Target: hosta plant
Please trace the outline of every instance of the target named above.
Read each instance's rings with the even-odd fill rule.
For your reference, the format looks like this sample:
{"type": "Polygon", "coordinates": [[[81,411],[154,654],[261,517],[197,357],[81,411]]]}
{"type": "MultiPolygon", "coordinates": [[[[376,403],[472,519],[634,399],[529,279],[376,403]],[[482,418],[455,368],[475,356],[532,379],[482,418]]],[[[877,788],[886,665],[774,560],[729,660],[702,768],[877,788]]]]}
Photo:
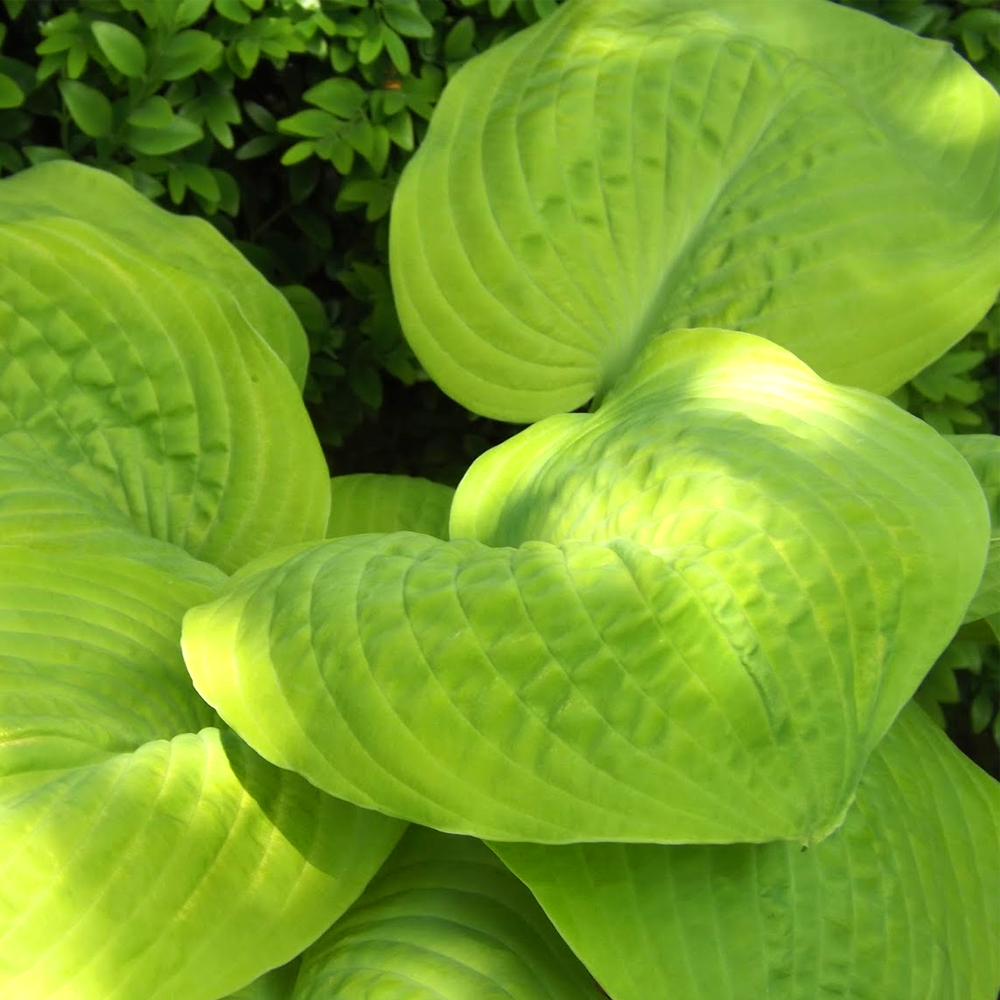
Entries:
{"type": "Polygon", "coordinates": [[[26,1000],[330,1000],[343,997],[676,1000],[992,1000],[1000,983],[996,783],[957,752],[911,697],[960,625],[996,614],[990,439],[957,447],[884,397],[961,337],[995,297],[1000,99],[951,52],[821,0],[571,0],[550,18],[474,60],[454,78],[395,199],[392,227],[393,278],[408,336],[431,376],[473,410],[533,425],[475,462],[455,491],[425,481],[373,476],[331,480],[301,401],[306,341],[288,305],[205,224],[166,216],[113,177],[62,162],[37,167],[0,183],[0,995],[26,1000]]]}

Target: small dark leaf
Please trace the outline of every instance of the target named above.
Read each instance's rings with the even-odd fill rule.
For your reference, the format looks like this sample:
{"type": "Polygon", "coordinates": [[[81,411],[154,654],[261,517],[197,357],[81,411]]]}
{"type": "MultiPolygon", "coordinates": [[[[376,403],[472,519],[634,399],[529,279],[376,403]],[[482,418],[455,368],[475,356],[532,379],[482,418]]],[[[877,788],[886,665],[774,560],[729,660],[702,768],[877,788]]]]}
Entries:
{"type": "Polygon", "coordinates": [[[386,120],[383,126],[391,140],[398,146],[407,151],[412,151],[414,147],[414,135],[411,116],[408,111],[404,109],[386,120]]]}
{"type": "Polygon", "coordinates": [[[475,34],[475,23],[471,16],[466,16],[455,23],[446,36],[444,43],[444,50],[445,58],[450,61],[457,61],[466,59],[471,55],[475,34]]]}
{"type": "Polygon", "coordinates": [[[215,177],[219,187],[220,195],[218,201],[220,209],[228,215],[234,217],[238,215],[240,204],[240,189],[235,179],[228,172],[214,168],[212,172],[215,177]]]}
{"type": "Polygon", "coordinates": [[[411,70],[411,61],[406,45],[400,36],[393,30],[386,28],[383,32],[383,42],[391,60],[397,71],[404,76],[409,75],[411,70]]]}
{"type": "Polygon", "coordinates": [[[176,115],[168,127],[152,129],[129,126],[124,133],[125,144],[134,151],[148,156],[164,156],[194,144],[203,137],[202,129],[196,123],[176,115]]]}
{"type": "Polygon", "coordinates": [[[289,196],[293,204],[297,205],[306,201],[315,190],[321,175],[321,163],[315,159],[310,159],[289,170],[287,176],[289,196]]]}
{"type": "Polygon", "coordinates": [[[372,157],[374,150],[374,139],[372,125],[366,117],[362,116],[344,127],[340,133],[344,140],[359,153],[367,159],[372,157]]]}
{"type": "Polygon", "coordinates": [[[213,0],[173,0],[170,5],[173,9],[173,27],[178,28],[185,28],[201,19],[206,13],[213,0]]]}
{"type": "Polygon", "coordinates": [[[19,107],[23,102],[25,97],[24,93],[20,87],[11,77],[4,73],[0,73],[0,109],[9,109],[19,107]]]}
{"type": "Polygon", "coordinates": [[[433,26],[421,12],[416,0],[383,0],[382,11],[385,22],[397,32],[402,35],[415,38],[430,38],[434,32],[433,26]]]}
{"type": "Polygon", "coordinates": [[[276,130],[276,120],[269,110],[259,104],[252,101],[243,101],[243,109],[249,118],[262,130],[266,132],[272,132],[276,130]]]}
{"type": "Polygon", "coordinates": [[[350,71],[354,67],[356,60],[356,55],[346,48],[336,44],[332,44],[330,48],[330,59],[331,67],[338,73],[345,73],[350,71]]]}
{"type": "Polygon", "coordinates": [[[22,169],[25,165],[23,158],[16,148],[8,142],[0,142],[0,172],[14,173],[22,169]]]}
{"type": "Polygon", "coordinates": [[[152,96],[128,115],[127,122],[138,127],[154,129],[168,127],[175,117],[174,112],[169,102],[163,96],[152,96]]]}
{"type": "Polygon", "coordinates": [[[59,88],[68,111],[76,124],[86,135],[96,138],[110,136],[112,127],[112,105],[104,94],[92,87],[75,80],[64,80],[59,82],[59,88]]]}
{"type": "Polygon", "coordinates": [[[299,229],[311,242],[325,252],[330,250],[333,242],[330,224],[328,219],[314,210],[302,207],[292,209],[291,216],[292,220],[299,229]]]}
{"type": "Polygon", "coordinates": [[[239,0],[214,0],[214,6],[216,11],[224,18],[238,24],[246,24],[250,22],[251,18],[251,14],[245,5],[239,0]]]}
{"type": "Polygon", "coordinates": [[[335,117],[328,112],[316,109],[306,109],[278,122],[278,130],[283,134],[297,135],[309,138],[318,138],[330,135],[338,134],[343,124],[341,120],[335,117]]]}
{"type": "Polygon", "coordinates": [[[127,77],[141,77],[146,71],[147,62],[145,49],[140,41],[131,32],[115,23],[106,21],[96,21],[91,24],[91,30],[99,48],[114,68],[127,77]]]}
{"type": "Polygon", "coordinates": [[[81,76],[87,65],[89,58],[86,46],[82,41],[76,39],[70,48],[66,60],[66,70],[68,77],[72,80],[76,80],[81,76]]]}
{"type": "Polygon", "coordinates": [[[208,201],[216,204],[221,197],[221,193],[218,182],[212,170],[205,165],[193,163],[183,163],[180,168],[188,188],[208,201]]]}
{"type": "Polygon", "coordinates": [[[22,148],[22,151],[26,159],[33,165],[48,162],[55,160],[70,160],[72,158],[68,152],[60,148],[40,145],[29,145],[22,148]]]}
{"type": "Polygon", "coordinates": [[[311,156],[315,150],[316,143],[312,141],[304,141],[293,144],[282,156],[280,162],[285,166],[290,166],[301,162],[311,156]]]}
{"type": "Polygon", "coordinates": [[[381,380],[377,370],[368,364],[356,364],[351,366],[348,377],[350,387],[355,396],[373,410],[377,410],[381,407],[382,399],[382,389],[381,380]]]}
{"type": "Polygon", "coordinates": [[[267,135],[256,137],[243,144],[236,150],[235,155],[237,159],[242,161],[254,159],[269,153],[281,145],[281,139],[275,136],[267,135]]]}
{"type": "Polygon", "coordinates": [[[990,697],[985,691],[979,691],[973,699],[970,708],[970,727],[974,733],[980,733],[988,727],[994,715],[994,706],[990,697]]]}
{"type": "Polygon", "coordinates": [[[176,205],[180,205],[182,202],[186,193],[186,186],[183,173],[179,168],[174,168],[167,174],[167,188],[172,202],[176,205]]]}
{"type": "Polygon", "coordinates": [[[321,300],[309,289],[301,285],[291,285],[278,288],[296,313],[304,329],[308,332],[320,332],[325,331],[329,324],[325,308],[321,300]]]}
{"type": "Polygon", "coordinates": [[[223,48],[220,42],[205,32],[193,30],[184,30],[168,39],[161,50],[158,68],[160,76],[166,81],[179,80],[189,77],[198,71],[215,69],[221,59],[223,48]]]}
{"type": "Polygon", "coordinates": [[[350,119],[363,107],[367,99],[367,92],[354,81],[346,78],[331,78],[307,90],[302,96],[305,101],[325,111],[345,119],[350,119]]]}

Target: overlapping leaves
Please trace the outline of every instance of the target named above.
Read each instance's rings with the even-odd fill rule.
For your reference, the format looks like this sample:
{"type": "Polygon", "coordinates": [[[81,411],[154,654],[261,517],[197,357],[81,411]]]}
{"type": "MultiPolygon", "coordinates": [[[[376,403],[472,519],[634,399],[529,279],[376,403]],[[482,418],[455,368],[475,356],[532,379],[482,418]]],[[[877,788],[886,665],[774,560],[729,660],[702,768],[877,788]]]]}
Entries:
{"type": "Polygon", "coordinates": [[[349,537],[247,565],[216,602],[188,613],[183,640],[188,665],[199,691],[262,755],[350,802],[441,829],[500,840],[712,842],[821,839],[840,823],[872,749],[957,628],[981,575],[989,522],[979,485],[959,456],[930,429],[881,398],[824,383],[786,351],[757,337],[721,331],[687,331],[657,340],[597,413],[546,420],[481,459],[457,490],[450,543],[407,532],[349,537]]]}
{"type": "Polygon", "coordinates": [[[16,175],[0,187],[0,318],[3,354],[0,358],[0,442],[38,456],[86,491],[110,499],[143,532],[176,544],[226,570],[277,545],[322,536],[329,505],[326,465],[289,371],[254,324],[281,331],[270,319],[275,314],[292,326],[298,342],[284,356],[291,364],[305,340],[283,300],[229,250],[214,258],[215,242],[196,219],[161,240],[165,215],[123,183],[99,173],[63,163],[16,175]],[[82,213],[71,216],[63,193],[68,189],[95,200],[82,213]]]}
{"type": "Polygon", "coordinates": [[[181,620],[189,606],[209,600],[226,581],[224,571],[279,543],[323,535],[330,492],[322,457],[287,369],[248,318],[283,314],[279,296],[232,255],[198,273],[198,253],[210,261],[214,241],[182,226],[171,250],[187,242],[192,258],[175,266],[142,249],[171,225],[127,187],[79,166],[25,173],[0,185],[0,591],[0,994],[31,1000],[68,996],[121,1000],[185,997],[213,1000],[296,955],[353,901],[398,840],[403,825],[326,797],[299,776],[274,769],[227,729],[194,691],[179,651],[181,620]],[[68,211],[62,185],[107,196],[80,214],[68,211]]]}
{"type": "Polygon", "coordinates": [[[615,1000],[647,1000],[661,997],[682,1000],[799,1000],[804,997],[849,997],[853,1000],[993,1000],[1000,978],[1000,958],[995,947],[1000,927],[995,888],[1000,880],[1000,856],[996,841],[1000,809],[995,783],[960,754],[917,705],[909,705],[875,753],[842,829],[805,853],[790,844],[663,847],[651,845],[582,845],[553,847],[525,844],[493,844],[494,851],[527,883],[565,938],[615,1000]]]}
{"type": "Polygon", "coordinates": [[[192,227],[174,239],[164,219],[76,167],[25,174],[0,195],[0,990],[22,998],[315,997],[351,990],[451,996],[583,997],[596,989],[512,877],[474,841],[414,829],[351,909],[410,821],[485,838],[538,897],[565,939],[615,1000],[875,995],[987,1000],[997,982],[987,884],[997,873],[995,788],[947,747],[907,698],[978,597],[990,525],[980,483],[952,447],[881,398],[830,384],[772,340],[790,345],[824,373],[886,389],[941,350],[996,289],[984,252],[997,218],[985,195],[997,169],[985,154],[998,106],[948,55],[816,2],[580,2],[456,76],[426,151],[404,182],[392,250],[409,334],[445,388],[486,412],[531,418],[598,396],[594,413],[554,415],[479,461],[457,491],[388,478],[329,481],[296,391],[304,342],[275,295],[192,227]],[[46,187],[62,179],[94,193],[96,207],[78,212],[46,187]],[[485,156],[472,184],[455,185],[449,164],[478,150],[485,156]],[[739,325],[767,336],[679,326],[711,321],[739,325]],[[335,921],[298,965],[249,981],[298,954],[335,921]],[[427,198],[448,210],[428,226],[427,198]]]}

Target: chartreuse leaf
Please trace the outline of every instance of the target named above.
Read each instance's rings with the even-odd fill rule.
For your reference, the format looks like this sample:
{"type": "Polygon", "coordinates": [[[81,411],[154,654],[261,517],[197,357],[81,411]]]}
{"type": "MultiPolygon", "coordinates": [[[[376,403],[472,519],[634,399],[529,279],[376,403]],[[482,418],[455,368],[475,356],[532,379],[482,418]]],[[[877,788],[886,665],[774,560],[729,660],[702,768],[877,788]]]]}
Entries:
{"type": "MultiPolygon", "coordinates": [[[[142,210],[121,223],[121,236],[45,204],[44,191],[25,182],[20,202],[5,181],[0,194],[0,697],[0,996],[36,1000],[74,997],[107,1000],[215,1000],[295,957],[350,905],[393,848],[403,829],[398,821],[331,799],[296,775],[276,769],[254,754],[195,693],[178,645],[183,613],[218,593],[230,568],[277,543],[322,535],[328,513],[329,479],[288,368],[245,318],[239,299],[196,274],[197,231],[189,231],[191,254],[182,268],[141,250],[142,210]],[[220,564],[199,561],[175,542],[220,564]]],[[[74,171],[48,176],[87,185],[93,173],[74,171]]]]}
{"type": "Polygon", "coordinates": [[[0,994],[30,1000],[70,995],[107,1000],[213,1000],[294,957],[349,905],[388,854],[401,832],[399,823],[328,798],[300,778],[266,764],[219,722],[190,686],[178,647],[181,616],[189,604],[210,597],[225,575],[173,546],[132,532],[131,552],[123,554],[97,540],[68,537],[58,516],[45,538],[45,516],[37,518],[40,545],[0,544],[0,902],[0,994]]]}
{"type": "Polygon", "coordinates": [[[446,835],[412,826],[388,861],[350,911],[305,953],[292,1000],[326,1000],[333,997],[383,997],[403,1000],[595,1000],[602,995],[587,972],[561,940],[527,889],[477,840],[446,835]]]}
{"type": "MultiPolygon", "coordinates": [[[[192,246],[187,260],[177,268],[139,249],[134,242],[144,230],[139,214],[121,223],[124,239],[110,233],[118,227],[45,210],[42,182],[73,184],[87,215],[98,210],[83,192],[94,188],[111,220],[145,200],[124,185],[94,171],[59,164],[54,174],[42,167],[0,182],[0,443],[32,455],[41,453],[52,467],[90,493],[107,498],[143,532],[178,545],[228,571],[274,546],[322,536],[328,515],[329,479],[323,455],[291,377],[279,358],[248,321],[239,298],[211,279],[194,274],[198,253],[208,256],[215,240],[196,250],[201,226],[175,242],[192,246]],[[124,197],[122,209],[111,203],[109,184],[124,197]]],[[[218,273],[242,274],[252,286],[256,277],[244,261],[217,264],[218,273]]],[[[261,316],[288,309],[278,292],[266,290],[274,298],[256,311],[261,316]]],[[[162,211],[148,206],[157,215],[146,231],[154,245],[162,211]]]]}
{"type": "MultiPolygon", "coordinates": [[[[452,507],[451,534],[498,546],[573,538],[598,543],[625,536],[658,552],[685,552],[703,576],[705,597],[715,592],[712,615],[734,656],[733,669],[769,720],[758,735],[790,751],[791,780],[828,782],[836,772],[847,795],[868,755],[960,624],[981,572],[988,530],[982,492],[966,466],[933,430],[880,397],[824,382],[783,348],[749,334],[695,329],[656,337],[595,413],[558,415],[535,425],[479,458],[461,482],[452,507]],[[827,768],[839,758],[837,766],[808,777],[796,761],[823,760],[827,768]]],[[[705,684],[710,656],[702,634],[682,654],[705,684]]],[[[724,673],[717,678],[727,691],[732,680],[724,673]]]]}
{"type": "Polygon", "coordinates": [[[801,780],[790,782],[778,754],[756,731],[769,727],[749,673],[725,657],[725,643],[699,590],[698,568],[624,540],[607,545],[530,543],[518,549],[490,548],[468,540],[449,543],[405,533],[355,536],[262,559],[237,574],[223,597],[186,615],[182,646],[198,692],[267,759],[298,771],[320,788],[357,804],[451,832],[543,842],[586,840],[721,841],[807,836],[828,821],[801,793],[801,780]],[[665,654],[707,632],[702,654],[732,683],[717,705],[699,680],[665,654]]]}
{"type": "Polygon", "coordinates": [[[989,531],[982,491],[964,461],[931,429],[879,396],[828,384],[777,344],[747,334],[701,330],[658,337],[595,414],[557,415],[480,458],[459,487],[453,507],[450,544],[408,533],[356,536],[248,565],[215,603],[188,613],[183,642],[198,691],[264,756],[347,800],[443,830],[510,840],[708,842],[821,839],[841,822],[869,755],[958,627],[981,574],[989,531]]]}
{"type": "Polygon", "coordinates": [[[1000,618],[1000,437],[986,434],[946,435],[946,440],[956,448],[967,461],[980,482],[987,501],[991,518],[991,532],[986,567],[978,589],[966,612],[965,621],[969,622],[989,617],[1000,618]]]}
{"type": "Polygon", "coordinates": [[[917,705],[908,705],[875,753],[842,829],[805,853],[789,844],[666,847],[650,845],[587,844],[553,847],[524,844],[492,844],[493,849],[530,888],[566,940],[614,1000],[797,1000],[824,997],[858,1000],[994,1000],[1000,981],[1000,914],[995,895],[1000,879],[1000,799],[996,783],[962,756],[917,705]]]}
{"type": "Polygon", "coordinates": [[[448,537],[449,509],[455,489],[423,478],[397,475],[354,474],[335,477],[331,480],[331,509],[326,535],[330,538],[372,532],[414,531],[444,539],[448,537]]]}
{"type": "MultiPolygon", "coordinates": [[[[72,219],[87,227],[97,241],[103,236],[112,236],[137,256],[199,280],[205,289],[229,311],[238,311],[257,334],[278,354],[301,389],[309,359],[308,343],[288,304],[213,227],[200,218],[184,217],[162,210],[121,180],[108,173],[70,162],[47,163],[4,179],[0,185],[0,227],[30,220],[41,226],[57,226],[60,219],[72,219]]],[[[152,114],[156,97],[143,106],[152,114]]],[[[154,109],[156,114],[164,112],[163,102],[154,109]]],[[[82,248],[79,257],[87,256],[82,248]]]]}
{"type": "Polygon", "coordinates": [[[565,3],[551,16],[471,61],[448,83],[428,133],[400,181],[391,218],[391,270],[404,331],[422,364],[447,393],[475,412],[524,423],[579,406],[614,383],[651,335],[674,328],[721,326],[760,334],[789,348],[827,378],[882,392],[892,391],[956,341],[986,312],[998,289],[1000,95],[945,44],[924,40],[866,15],[820,0],[587,0],[565,3]]]}

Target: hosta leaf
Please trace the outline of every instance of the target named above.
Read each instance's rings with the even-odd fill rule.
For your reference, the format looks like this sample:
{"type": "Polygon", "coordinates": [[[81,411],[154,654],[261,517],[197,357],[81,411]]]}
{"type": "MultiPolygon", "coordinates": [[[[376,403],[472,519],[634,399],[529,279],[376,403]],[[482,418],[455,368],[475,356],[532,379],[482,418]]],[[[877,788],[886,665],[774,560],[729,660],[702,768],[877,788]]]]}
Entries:
{"type": "Polygon", "coordinates": [[[194,692],[177,653],[178,623],[189,605],[209,599],[225,580],[224,573],[196,561],[174,546],[132,534],[130,553],[114,552],[106,537],[57,547],[9,544],[0,547],[0,623],[1,705],[4,716],[1,771],[16,773],[15,760],[46,762],[45,746],[68,741],[85,750],[117,751],[216,724],[216,717],[194,692]]]}
{"type": "Polygon", "coordinates": [[[996,783],[962,756],[916,705],[909,705],[876,751],[842,829],[806,853],[789,844],[672,847],[600,844],[549,847],[526,844],[493,844],[494,851],[527,883],[561,933],[614,1000],[761,1000],[797,1000],[824,997],[858,1000],[994,1000],[1000,981],[1000,912],[995,895],[1000,879],[1000,797],[996,783]]]}
{"type": "Polygon", "coordinates": [[[968,622],[991,616],[1000,616],[1000,436],[984,434],[946,435],[947,440],[962,454],[980,481],[990,511],[991,521],[991,533],[986,566],[980,585],[966,612],[964,621],[968,622]]]}
{"type": "Polygon", "coordinates": [[[296,955],[352,902],[398,840],[400,824],[326,797],[300,778],[266,764],[218,722],[190,685],[179,652],[180,619],[188,603],[209,597],[225,577],[172,545],[135,535],[130,553],[109,552],[99,539],[58,540],[58,526],[42,546],[0,545],[0,995],[36,1000],[70,996],[116,1000],[214,1000],[296,955]]]}
{"type": "Polygon", "coordinates": [[[326,1000],[333,997],[383,997],[404,1000],[595,1000],[601,995],[589,975],[555,932],[527,889],[477,840],[442,835],[412,826],[388,861],[351,910],[305,953],[292,1000],[326,1000]]]}
{"type": "Polygon", "coordinates": [[[330,538],[372,532],[414,531],[444,539],[448,537],[448,517],[454,489],[422,478],[394,475],[354,474],[336,477],[331,480],[331,510],[326,535],[330,538]]]}
{"type": "Polygon", "coordinates": [[[861,13],[819,0],[578,0],[468,63],[447,86],[425,140],[403,174],[394,203],[391,238],[393,284],[405,333],[422,364],[447,393],[477,413],[524,422],[577,407],[612,384],[653,334],[674,328],[719,326],[756,332],[790,348],[825,377],[881,392],[892,391],[958,340],[987,310],[998,289],[1000,95],[945,44],[924,40],[861,13]]]}
{"type": "MultiPolygon", "coordinates": [[[[779,346],[746,334],[698,329],[656,337],[595,413],[558,415],[535,425],[479,458],[461,482],[452,507],[451,534],[499,546],[574,538],[596,543],[625,536],[653,549],[684,551],[704,576],[706,596],[719,588],[711,616],[758,689],[746,695],[766,710],[776,745],[796,746],[800,760],[824,760],[823,773],[840,756],[836,771],[852,787],[868,754],[954,634],[979,580],[987,536],[987,512],[975,479],[934,431],[877,395],[828,384],[779,346]]],[[[701,675],[717,657],[698,634],[684,653],[701,675]]]]}
{"type": "Polygon", "coordinates": [[[359,535],[259,560],[237,575],[225,596],[186,615],[183,646],[197,690],[262,754],[340,798],[447,831],[550,843],[582,840],[719,841],[815,837],[837,822],[852,788],[830,780],[818,765],[803,769],[796,739],[780,739],[791,723],[757,695],[758,667],[742,634],[735,652],[713,615],[732,618],[716,582],[683,552],[653,554],[626,539],[603,545],[529,543],[519,549],[491,549],[471,541],[443,543],[419,534],[359,535]],[[686,661],[692,647],[701,655],[698,673],[686,661]]]}
{"type": "Polygon", "coordinates": [[[339,797],[442,830],[500,839],[707,842],[820,839],[841,821],[869,755],[958,627],[981,574],[989,527],[982,491],[965,463],[935,432],[879,396],[827,384],[777,344],[747,334],[700,330],[656,338],[596,413],[552,417],[481,457],[461,483],[452,510],[451,535],[478,538],[442,543],[414,534],[355,537],[250,564],[216,603],[190,612],[184,629],[187,661],[199,691],[260,753],[339,797]]]}
{"type": "MultiPolygon", "coordinates": [[[[42,188],[16,184],[32,170],[0,183],[0,403],[0,443],[36,458],[87,491],[112,502],[140,531],[174,543],[228,571],[277,545],[322,537],[328,514],[329,492],[327,467],[295,385],[279,358],[250,324],[238,298],[194,273],[194,251],[181,268],[138,250],[132,239],[143,230],[138,216],[121,223],[124,240],[93,222],[70,217],[57,207],[47,214],[42,188]],[[22,189],[27,200],[12,200],[22,189]]],[[[99,193],[118,181],[71,166],[69,174],[46,175],[49,182],[65,181],[81,197],[91,180],[99,193]]],[[[219,266],[254,281],[251,269],[234,261],[219,266]]],[[[110,219],[122,217],[109,201],[104,205],[110,219]]],[[[154,245],[159,218],[146,230],[154,245]]],[[[268,291],[286,309],[279,293],[268,291]]]]}
{"type": "Polygon", "coordinates": [[[288,367],[300,388],[304,384],[309,345],[289,306],[212,226],[195,217],[183,217],[163,210],[110,174],[70,162],[48,163],[5,179],[0,184],[0,226],[31,219],[38,225],[55,225],[60,218],[78,220],[93,230],[95,238],[110,235],[144,258],[200,279],[215,298],[238,309],[255,332],[266,341],[288,367]]]}

